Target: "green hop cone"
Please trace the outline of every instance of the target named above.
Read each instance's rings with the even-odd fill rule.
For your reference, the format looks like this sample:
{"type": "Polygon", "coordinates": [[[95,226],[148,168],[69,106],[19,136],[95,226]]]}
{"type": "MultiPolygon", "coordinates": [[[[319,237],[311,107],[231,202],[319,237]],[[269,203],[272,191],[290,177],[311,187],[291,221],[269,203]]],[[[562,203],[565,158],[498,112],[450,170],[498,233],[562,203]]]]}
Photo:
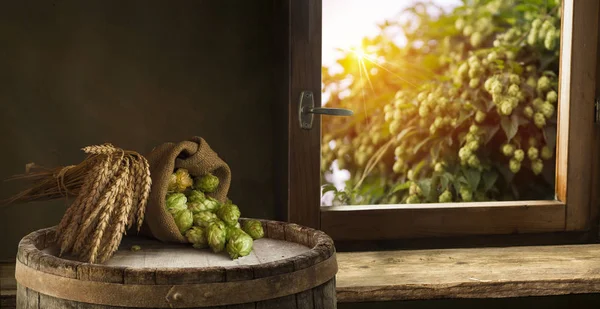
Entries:
{"type": "Polygon", "coordinates": [[[477,88],[479,86],[480,80],[479,78],[473,78],[471,79],[470,79],[469,83],[469,87],[472,88],[477,88]]]}
{"type": "Polygon", "coordinates": [[[240,257],[246,256],[252,251],[253,245],[253,241],[252,237],[247,234],[240,229],[236,228],[230,231],[230,237],[227,243],[226,248],[227,252],[232,259],[236,259],[240,257]]]}
{"type": "Polygon", "coordinates": [[[543,76],[539,78],[537,82],[537,90],[541,92],[547,91],[549,90],[551,85],[550,82],[549,78],[547,76],[543,76]]]}
{"type": "Polygon", "coordinates": [[[544,40],[544,47],[549,50],[553,50],[556,47],[558,39],[553,29],[551,29],[551,30],[547,32],[545,37],[544,40]]]}
{"type": "Polygon", "coordinates": [[[222,206],[218,209],[216,213],[219,218],[229,226],[235,226],[239,219],[241,215],[241,213],[237,205],[228,203],[222,206]]]}
{"type": "Polygon", "coordinates": [[[546,103],[542,104],[540,111],[544,116],[546,119],[550,119],[554,114],[555,110],[555,106],[548,102],[544,102],[546,103]]]}
{"type": "Polygon", "coordinates": [[[491,87],[491,93],[497,95],[501,94],[503,90],[503,87],[501,82],[497,80],[496,80],[492,82],[491,87]]]}
{"type": "Polygon", "coordinates": [[[172,192],[176,192],[177,188],[178,188],[177,183],[177,175],[174,173],[170,175],[170,176],[168,184],[167,192],[171,193],[172,192]]]}
{"type": "Polygon", "coordinates": [[[472,191],[469,188],[465,187],[461,187],[459,191],[461,197],[463,201],[468,202],[472,201],[473,195],[472,191]]]}
{"type": "Polygon", "coordinates": [[[533,117],[534,113],[534,111],[532,107],[530,106],[526,106],[523,111],[524,116],[529,119],[531,119],[533,117]]]}
{"type": "Polygon", "coordinates": [[[186,196],[182,193],[171,193],[166,196],[166,205],[165,203],[166,208],[169,213],[173,214],[181,210],[187,209],[187,200],[186,196]]]}
{"type": "Polygon", "coordinates": [[[486,113],[482,111],[478,110],[475,116],[475,121],[478,123],[480,123],[484,121],[486,117],[486,113]]]}
{"type": "Polygon", "coordinates": [[[183,209],[185,210],[180,210],[173,214],[173,217],[176,224],[178,228],[182,235],[185,235],[186,231],[190,229],[192,227],[193,223],[193,215],[191,211],[187,209],[183,209]]]}
{"type": "Polygon", "coordinates": [[[448,190],[445,190],[439,197],[439,199],[438,199],[440,203],[448,203],[452,202],[452,192],[448,190]]]}
{"type": "Polygon", "coordinates": [[[504,144],[501,149],[503,154],[508,157],[509,157],[513,156],[515,149],[514,145],[510,144],[504,144]]]}
{"type": "Polygon", "coordinates": [[[525,156],[525,152],[521,149],[517,149],[516,151],[515,149],[513,156],[514,154],[514,159],[519,162],[522,162],[524,160],[525,156]]]}
{"type": "Polygon", "coordinates": [[[515,84],[511,84],[508,89],[508,91],[507,91],[510,96],[516,96],[518,95],[520,90],[519,86],[515,84]]]}
{"type": "Polygon", "coordinates": [[[175,193],[176,192],[184,192],[185,190],[193,185],[193,180],[187,170],[182,168],[180,168],[174,173],[176,177],[175,193]]]}
{"type": "Polygon", "coordinates": [[[394,172],[395,173],[400,174],[404,166],[404,161],[400,158],[398,158],[394,163],[392,168],[394,172]]]}
{"type": "Polygon", "coordinates": [[[195,226],[206,228],[213,221],[218,219],[218,217],[213,213],[209,211],[201,211],[193,215],[194,224],[197,225],[195,226]]]}
{"type": "Polygon", "coordinates": [[[554,155],[552,150],[547,146],[543,146],[545,147],[542,147],[541,155],[542,159],[547,160],[551,159],[553,156],[554,155]]]}
{"type": "Polygon", "coordinates": [[[188,241],[193,244],[193,247],[199,249],[206,248],[208,247],[208,243],[205,230],[201,227],[193,226],[192,228],[187,231],[185,235],[188,241]]]}
{"type": "Polygon", "coordinates": [[[194,184],[194,187],[199,190],[207,193],[211,193],[215,191],[219,185],[219,181],[218,177],[215,176],[210,173],[209,173],[205,175],[197,178],[194,184]]]}
{"type": "Polygon", "coordinates": [[[508,101],[504,101],[500,107],[499,113],[502,115],[506,115],[507,116],[512,114],[513,108],[512,104],[509,102],[508,101]]]}
{"type": "Polygon", "coordinates": [[[477,168],[481,167],[481,164],[479,158],[475,155],[471,155],[468,160],[467,162],[469,166],[473,168],[477,168]]]}
{"type": "Polygon", "coordinates": [[[533,161],[537,159],[538,159],[539,155],[539,151],[538,149],[534,147],[530,147],[528,150],[527,155],[528,153],[528,158],[533,161]]]}
{"type": "MultiPolygon", "coordinates": [[[[214,212],[215,211],[220,207],[220,203],[215,199],[207,196],[205,199],[199,202],[195,203],[193,203],[193,209],[195,209],[197,214],[197,212],[206,211],[214,212]]],[[[190,203],[187,204],[190,205],[190,203]]]]}
{"type": "Polygon", "coordinates": [[[553,91],[549,91],[546,96],[546,100],[550,103],[554,104],[555,103],[558,101],[558,97],[557,92],[553,91]]]}
{"type": "Polygon", "coordinates": [[[408,197],[406,201],[406,204],[419,204],[421,201],[418,195],[412,195],[408,197]]]}
{"type": "Polygon", "coordinates": [[[511,158],[509,163],[509,167],[512,173],[516,173],[515,174],[519,172],[521,167],[521,162],[518,160],[514,158],[511,158]]]}
{"type": "Polygon", "coordinates": [[[531,164],[532,170],[535,175],[539,175],[542,172],[543,168],[543,161],[540,159],[535,159],[537,160],[533,160],[531,164]]]}
{"type": "Polygon", "coordinates": [[[210,248],[216,253],[220,252],[224,250],[227,239],[227,228],[223,222],[219,221],[214,221],[207,227],[206,231],[207,241],[210,248]]]}
{"type": "Polygon", "coordinates": [[[204,193],[201,192],[197,190],[191,190],[191,191],[188,195],[188,200],[187,204],[189,209],[195,214],[201,211],[205,210],[202,203],[203,203],[206,198],[204,194],[204,193]]]}
{"type": "Polygon", "coordinates": [[[203,206],[203,210],[214,212],[218,210],[221,206],[221,205],[216,199],[211,197],[208,197],[202,202],[203,206]]]}
{"type": "Polygon", "coordinates": [[[537,127],[541,129],[542,128],[546,125],[546,119],[544,115],[544,114],[538,112],[534,114],[534,123],[537,127]]]}
{"type": "Polygon", "coordinates": [[[245,221],[243,227],[243,231],[247,233],[249,235],[255,240],[264,237],[264,231],[261,222],[257,220],[247,220],[249,221],[245,221]]]}

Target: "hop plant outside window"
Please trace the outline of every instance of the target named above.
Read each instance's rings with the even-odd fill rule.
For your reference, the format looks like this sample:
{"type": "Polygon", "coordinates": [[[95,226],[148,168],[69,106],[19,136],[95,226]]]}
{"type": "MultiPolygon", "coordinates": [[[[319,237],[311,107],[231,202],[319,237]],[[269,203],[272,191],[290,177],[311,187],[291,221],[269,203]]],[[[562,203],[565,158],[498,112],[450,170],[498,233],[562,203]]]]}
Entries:
{"type": "Polygon", "coordinates": [[[377,36],[364,38],[359,49],[346,51],[337,63],[343,70],[334,71],[324,66],[322,72],[323,88],[327,94],[326,107],[350,108],[357,113],[354,118],[332,117],[322,119],[321,171],[324,194],[333,195],[332,205],[404,204],[530,200],[555,200],[555,173],[562,3],[558,0],[528,0],[522,1],[468,0],[450,10],[443,10],[434,3],[415,2],[395,18],[387,19],[380,27],[381,31],[377,36]],[[332,171],[346,170],[350,176],[343,188],[337,188],[331,183],[332,171]],[[389,33],[402,33],[405,45],[398,45],[389,33]]]}

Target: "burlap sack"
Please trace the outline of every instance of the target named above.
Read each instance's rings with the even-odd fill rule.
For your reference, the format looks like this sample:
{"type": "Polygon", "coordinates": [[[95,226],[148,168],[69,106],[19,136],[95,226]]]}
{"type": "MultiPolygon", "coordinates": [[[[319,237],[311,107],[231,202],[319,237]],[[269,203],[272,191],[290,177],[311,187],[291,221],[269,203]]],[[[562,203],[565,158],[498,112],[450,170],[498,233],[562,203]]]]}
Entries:
{"type": "Polygon", "coordinates": [[[146,157],[149,162],[152,184],[145,215],[143,233],[165,242],[174,242],[187,243],[186,239],[179,231],[172,216],[166,211],[165,200],[170,175],[178,168],[187,169],[192,176],[200,176],[209,172],[218,177],[220,182],[216,191],[208,195],[216,199],[220,202],[225,202],[231,182],[231,172],[229,167],[210,147],[202,137],[194,137],[189,140],[176,143],[165,143],[153,149],[146,157]]]}

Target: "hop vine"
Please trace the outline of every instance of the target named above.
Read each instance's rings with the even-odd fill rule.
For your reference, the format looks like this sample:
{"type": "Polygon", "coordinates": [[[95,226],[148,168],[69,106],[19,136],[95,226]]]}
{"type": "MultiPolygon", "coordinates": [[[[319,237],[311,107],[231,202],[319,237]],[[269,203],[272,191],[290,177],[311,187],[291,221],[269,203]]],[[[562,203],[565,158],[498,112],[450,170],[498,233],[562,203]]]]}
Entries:
{"type": "Polygon", "coordinates": [[[327,106],[353,109],[357,115],[351,119],[332,117],[323,119],[322,172],[324,184],[334,161],[340,169],[347,169],[351,175],[344,190],[338,191],[331,185],[325,186],[325,191],[334,191],[336,204],[359,204],[434,203],[553,198],[556,137],[556,114],[558,107],[558,79],[561,3],[557,0],[527,0],[523,1],[471,0],[452,10],[433,17],[428,14],[435,5],[428,3],[418,3],[405,11],[411,18],[386,21],[381,27],[381,35],[363,40],[362,49],[372,54],[360,60],[350,50],[338,62],[344,71],[333,74],[327,67],[323,68],[323,85],[331,94],[327,106]],[[397,46],[386,34],[400,26],[408,41],[405,46],[397,46]],[[386,66],[364,80],[362,68],[386,66]]]}

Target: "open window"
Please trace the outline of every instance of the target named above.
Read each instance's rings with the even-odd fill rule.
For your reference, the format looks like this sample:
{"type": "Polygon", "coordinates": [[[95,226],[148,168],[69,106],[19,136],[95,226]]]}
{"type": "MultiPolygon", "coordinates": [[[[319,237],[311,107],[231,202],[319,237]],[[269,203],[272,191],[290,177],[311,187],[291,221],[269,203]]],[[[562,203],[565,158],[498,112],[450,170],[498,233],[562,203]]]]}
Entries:
{"type": "MultiPolygon", "coordinates": [[[[402,27],[413,27],[413,33],[405,33],[404,45],[380,41],[387,39],[383,34],[363,41],[363,45],[346,50],[344,61],[356,61],[337,74],[323,68],[322,53],[324,25],[323,0],[290,1],[290,66],[287,199],[289,221],[323,230],[336,240],[379,240],[425,237],[587,231],[596,223],[596,191],[592,187],[597,175],[595,103],[599,2],[566,0],[488,1],[463,1],[436,13],[417,1],[402,1],[405,11],[428,21],[406,20],[396,23],[402,27]],[[323,95],[328,96],[324,107],[350,108],[356,113],[351,119],[315,115],[311,129],[301,128],[299,108],[301,93],[312,92],[315,106],[321,106],[323,95]],[[337,184],[327,181],[334,172],[344,170],[355,180],[336,187],[337,202],[323,200],[323,188],[330,190],[337,184]],[[382,183],[374,189],[380,196],[374,197],[359,190],[369,180],[382,183]],[[390,53],[397,53],[392,60],[384,58],[390,53]],[[408,150],[412,151],[409,158],[401,158],[408,150]]],[[[345,11],[360,11],[361,7],[351,8],[357,1],[346,5],[345,11]]],[[[393,27],[393,22],[379,23],[382,30],[393,27]]],[[[365,1],[364,5],[377,6],[377,1],[365,1]]]]}

